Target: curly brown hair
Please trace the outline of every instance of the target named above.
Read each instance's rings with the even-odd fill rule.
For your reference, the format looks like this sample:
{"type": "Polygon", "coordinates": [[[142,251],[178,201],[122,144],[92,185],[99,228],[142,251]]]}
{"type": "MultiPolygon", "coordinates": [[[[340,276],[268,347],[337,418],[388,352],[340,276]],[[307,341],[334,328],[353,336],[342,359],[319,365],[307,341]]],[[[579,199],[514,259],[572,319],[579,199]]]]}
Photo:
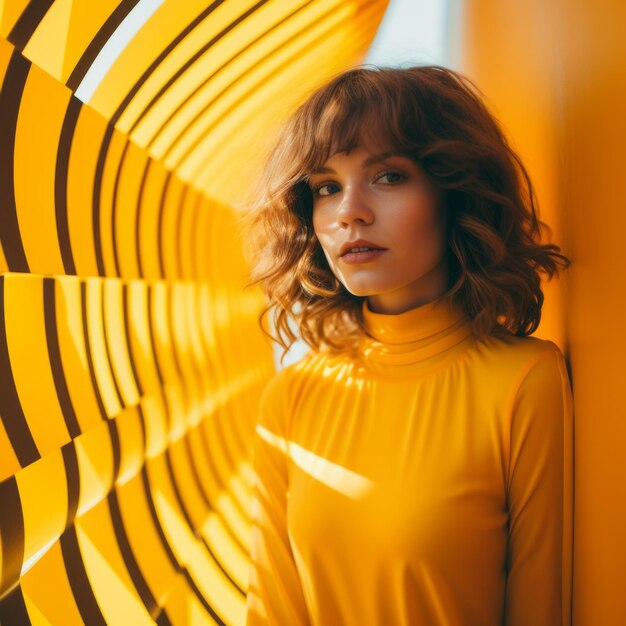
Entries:
{"type": "Polygon", "coordinates": [[[521,337],[532,334],[539,324],[544,297],[541,287],[541,273],[550,278],[571,263],[554,243],[541,243],[542,231],[548,227],[537,217],[537,203],[531,179],[517,154],[510,147],[497,121],[486,107],[476,86],[461,74],[441,66],[420,66],[405,69],[363,68],[348,70],[312,94],[288,121],[266,164],[262,193],[251,214],[252,232],[256,239],[253,281],[261,284],[270,300],[261,318],[274,311],[275,340],[287,350],[299,334],[310,346],[342,349],[355,342],[363,331],[362,298],[351,294],[332,273],[314,231],[312,221],[313,197],[307,180],[331,155],[357,148],[366,129],[376,128],[397,151],[418,163],[435,186],[444,191],[449,288],[441,299],[455,299],[470,317],[474,331],[481,338],[502,330],[521,337]]]}

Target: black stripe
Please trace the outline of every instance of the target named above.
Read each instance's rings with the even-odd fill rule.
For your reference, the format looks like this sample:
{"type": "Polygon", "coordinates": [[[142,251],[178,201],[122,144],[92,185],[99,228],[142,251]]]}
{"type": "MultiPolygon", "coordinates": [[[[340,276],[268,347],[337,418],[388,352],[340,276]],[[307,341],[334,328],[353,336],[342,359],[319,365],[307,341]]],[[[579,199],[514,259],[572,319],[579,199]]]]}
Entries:
{"type": "Polygon", "coordinates": [[[76,516],[79,501],[80,491],[80,476],[76,450],[75,446],[75,442],[72,441],[61,447],[66,476],[66,482],[68,498],[68,509],[65,529],[72,525],[76,516]]]}
{"type": "MultiPolygon", "coordinates": [[[[206,460],[208,466],[217,484],[225,490],[229,487],[223,481],[219,472],[213,462],[213,454],[210,449],[205,433],[204,426],[200,424],[197,431],[203,452],[203,456],[206,460]]],[[[218,419],[210,422],[215,425],[213,444],[226,456],[226,463],[230,468],[234,468],[235,463],[230,452],[226,452],[228,449],[222,430],[218,425],[223,421],[218,419]]],[[[236,506],[243,518],[247,517],[248,511],[243,509],[241,504],[238,499],[233,498],[233,504],[236,506]]]]}
{"type": "Polygon", "coordinates": [[[178,573],[183,569],[172,550],[168,540],[165,535],[158,516],[154,502],[150,483],[146,465],[144,464],[141,469],[142,483],[145,495],[153,525],[161,542],[164,551],[169,559],[172,566],[178,573]]]}
{"type": "Polygon", "coordinates": [[[129,317],[130,319],[129,308],[130,310],[129,299],[129,289],[128,284],[124,283],[122,287],[123,313],[122,311],[123,319],[125,340],[131,368],[134,383],[138,391],[140,397],[144,396],[144,391],[137,369],[130,342],[131,331],[129,317]]]}
{"type": "Polygon", "coordinates": [[[154,160],[148,157],[145,165],[140,184],[137,205],[135,224],[135,249],[139,278],[144,278],[144,273],[142,257],[141,234],[141,215],[143,208],[147,177],[153,161],[154,160]]]}
{"type": "Polygon", "coordinates": [[[17,51],[13,51],[0,91],[0,154],[0,233],[0,240],[8,266],[9,271],[28,273],[30,271],[20,233],[16,206],[14,182],[14,163],[15,141],[20,103],[31,64],[17,51]]]}
{"type": "Polygon", "coordinates": [[[121,448],[118,429],[116,419],[109,419],[107,423],[110,439],[113,457],[113,482],[115,483],[119,475],[121,464],[121,448]]]}
{"type": "MultiPolygon", "coordinates": [[[[171,456],[171,449],[169,446],[164,452],[169,479],[171,487],[175,495],[178,505],[189,528],[195,537],[200,539],[215,563],[220,569],[227,579],[245,596],[245,593],[235,582],[226,571],[211,550],[199,531],[195,526],[183,498],[179,488],[179,484],[176,479],[171,456]]],[[[204,599],[203,604],[213,617],[219,619],[204,599]]],[[[189,577],[190,584],[197,590],[191,578],[189,577]]],[[[205,501],[206,498],[200,489],[205,501]]]]}
{"type": "Polygon", "coordinates": [[[147,442],[146,419],[143,410],[141,402],[136,405],[135,408],[139,416],[142,436],[142,449],[141,447],[143,462],[145,462],[145,454],[147,442]]]}
{"type": "Polygon", "coordinates": [[[11,30],[7,38],[9,42],[16,46],[19,50],[23,50],[26,45],[52,5],[55,0],[31,0],[26,7],[11,30]]]}
{"type": "MultiPolygon", "coordinates": [[[[112,244],[115,270],[115,273],[118,277],[122,275],[120,268],[118,246],[116,232],[116,219],[119,184],[124,164],[128,149],[130,146],[130,141],[126,141],[120,158],[118,163],[112,194],[111,221],[112,244]]],[[[130,209],[125,206],[126,211],[130,209]]]]}
{"type": "MultiPolygon", "coordinates": [[[[201,390],[203,387],[203,376],[199,365],[196,359],[194,351],[190,351],[189,356],[186,360],[190,363],[193,374],[193,381],[197,385],[197,389],[201,390]]],[[[182,382],[191,381],[192,377],[183,375],[181,371],[180,377],[182,382]]],[[[169,317],[171,321],[170,328],[173,338],[174,336],[174,326],[173,322],[174,320],[173,315],[169,317]]],[[[189,316],[189,311],[187,307],[185,313],[189,316]]],[[[189,384],[184,386],[188,388],[189,384]]]]}
{"type": "Polygon", "coordinates": [[[190,33],[208,16],[226,0],[215,0],[182,31],[162,51],[146,70],[129,91],[111,118],[111,123],[114,125],[119,119],[125,109],[146,81],[163,61],[179,44],[190,33]]]}
{"type": "Polygon", "coordinates": [[[105,349],[106,363],[111,374],[111,376],[118,401],[121,407],[124,409],[125,405],[114,368],[110,349],[110,343],[107,334],[105,310],[106,310],[106,303],[105,301],[106,293],[103,288],[104,282],[100,280],[99,287],[101,294],[101,303],[102,303],[100,315],[104,340],[105,349]]]}
{"type": "Polygon", "coordinates": [[[83,334],[89,373],[92,387],[102,419],[107,420],[108,418],[95,373],[95,371],[90,344],[89,328],[88,324],[87,313],[86,282],[81,281],[81,310],[83,334]]]}
{"type": "Polygon", "coordinates": [[[66,84],[73,92],[77,89],[101,50],[115,31],[138,2],[138,0],[122,0],[108,18],[92,39],[67,80],[66,84]]]}
{"type": "Polygon", "coordinates": [[[108,501],[111,518],[117,542],[125,564],[131,579],[143,603],[150,615],[154,618],[159,611],[159,607],[157,601],[153,595],[142,573],[137,560],[134,554],[127,535],[121,513],[117,494],[114,488],[108,495],[108,501]]]}
{"type": "Polygon", "coordinates": [[[183,276],[183,246],[187,251],[187,245],[183,244],[181,237],[182,226],[183,220],[183,216],[185,209],[188,204],[188,200],[187,196],[195,192],[196,196],[195,200],[191,200],[192,205],[196,203],[200,194],[196,191],[192,189],[190,185],[185,185],[181,200],[178,209],[178,218],[176,221],[176,228],[174,236],[176,255],[177,269],[176,278],[181,279],[189,279],[192,277],[183,276]]]}
{"type": "Polygon", "coordinates": [[[164,384],[164,377],[159,362],[155,340],[156,333],[155,329],[156,323],[152,312],[153,308],[152,303],[154,286],[149,284],[147,285],[147,313],[149,328],[150,343],[152,354],[152,359],[157,375],[159,382],[159,388],[163,390],[164,384]]]}
{"type": "Polygon", "coordinates": [[[74,526],[70,526],[61,536],[60,543],[67,575],[76,604],[84,623],[90,626],[107,626],[90,584],[83,562],[74,526]]]}
{"type": "Polygon", "coordinates": [[[167,331],[170,339],[169,344],[170,348],[171,360],[174,365],[176,372],[176,376],[182,387],[185,391],[185,399],[187,404],[189,404],[189,400],[187,392],[187,386],[183,384],[185,379],[176,347],[176,343],[174,331],[174,319],[172,302],[173,300],[172,287],[168,285],[166,292],[167,296],[166,307],[166,311],[167,331]]]}
{"type": "Polygon", "coordinates": [[[203,194],[199,193],[198,194],[192,210],[193,214],[191,218],[191,242],[185,242],[180,244],[181,250],[184,246],[190,256],[190,261],[191,275],[187,278],[195,280],[199,280],[199,274],[197,268],[196,249],[197,251],[197,239],[199,215],[203,201],[205,198],[203,194]]]}
{"type": "MultiPolygon", "coordinates": [[[[204,202],[207,200],[205,196],[201,194],[196,208],[196,212],[193,220],[191,248],[192,267],[193,279],[196,281],[200,280],[201,274],[201,269],[198,250],[198,237],[200,217],[203,207],[204,202]]],[[[210,227],[208,227],[204,232],[208,235],[208,231],[210,227]]],[[[208,209],[204,206],[204,212],[208,209]]]]}
{"type": "Polygon", "coordinates": [[[109,123],[104,134],[97,161],[93,187],[92,202],[92,220],[94,247],[98,272],[98,276],[105,276],[105,271],[102,250],[102,245],[100,227],[100,217],[101,191],[103,174],[107,155],[114,131],[114,126],[109,123]]]}
{"type": "Polygon", "coordinates": [[[160,274],[160,278],[165,278],[165,269],[163,251],[163,220],[166,198],[173,172],[168,170],[160,199],[157,227],[157,243],[159,266],[160,274]]]}
{"type": "Polygon", "coordinates": [[[55,209],[57,228],[57,234],[63,262],[65,274],[76,274],[76,269],[71,247],[67,210],[67,187],[70,156],[72,141],[81,107],[80,101],[72,96],[68,104],[61,132],[55,168],[55,209]]]}
{"type": "Polygon", "coordinates": [[[187,433],[182,438],[184,442],[186,455],[188,457],[188,461],[197,491],[198,491],[204,504],[211,509],[216,510],[208,495],[203,488],[202,481],[200,477],[193,453],[190,446],[189,439],[189,433],[187,433]]]}
{"type": "MultiPolygon", "coordinates": [[[[267,81],[267,75],[258,80],[239,98],[225,111],[197,136],[195,140],[187,147],[174,168],[179,167],[189,156],[206,138],[209,133],[244,102],[256,91],[267,81]]],[[[240,83],[241,75],[230,83],[197,113],[194,117],[177,136],[177,140],[170,145],[161,158],[165,160],[179,140],[183,137],[191,126],[199,119],[221,98],[229,91],[240,83]]],[[[295,41],[299,40],[302,34],[312,27],[308,25],[283,42],[279,47],[273,49],[257,61],[254,67],[258,67],[268,59],[295,41]]],[[[284,68],[289,67],[303,52],[299,50],[273,70],[273,74],[277,74],[284,68]]],[[[335,5],[316,20],[317,24],[323,22],[340,9],[342,5],[335,5]]],[[[328,32],[324,31],[308,44],[310,48],[328,36],[328,32]]]]}
{"type": "Polygon", "coordinates": [[[24,549],[25,543],[23,514],[19,492],[15,476],[0,482],[0,521],[1,553],[2,557],[0,583],[0,595],[19,582],[24,558],[24,549]]]}
{"type": "MultiPolygon", "coordinates": [[[[154,526],[162,543],[164,549],[176,571],[183,573],[191,588],[199,601],[214,618],[221,624],[219,618],[208,604],[206,600],[185,568],[180,565],[177,560],[163,531],[154,502],[147,469],[146,465],[143,465],[141,472],[144,490],[154,526]]],[[[169,465],[169,458],[167,460],[169,465]]]]}
{"type": "Polygon", "coordinates": [[[55,291],[55,280],[46,276],[43,281],[44,301],[44,315],[47,345],[50,365],[58,400],[70,435],[72,439],[78,436],[81,431],[69,393],[61,359],[56,318],[55,291]]]}
{"type": "MultiPolygon", "coordinates": [[[[270,0],[259,0],[257,3],[241,14],[204,45],[185,62],[166,82],[153,97],[141,113],[133,123],[128,131],[129,135],[139,123],[158,101],[186,71],[212,47],[224,37],[270,0]]],[[[128,105],[123,103],[125,108],[128,105]]]]}
{"type": "MultiPolygon", "coordinates": [[[[213,79],[225,69],[240,56],[280,26],[288,21],[298,13],[311,4],[315,0],[308,0],[308,1],[274,24],[271,27],[249,43],[246,47],[242,48],[205,79],[195,87],[193,91],[183,100],[175,108],[146,145],[146,149],[150,148],[159,136],[163,130],[169,123],[187,103],[213,79]]],[[[179,136],[183,135],[188,127],[186,127],[179,136]]],[[[278,49],[283,48],[282,44],[278,49]]],[[[255,63],[255,67],[259,64],[255,63]]]]}
{"type": "MultiPolygon", "coordinates": [[[[170,343],[171,349],[172,361],[175,367],[178,380],[180,383],[183,394],[183,399],[185,403],[185,411],[189,410],[193,401],[193,393],[190,387],[190,383],[201,388],[201,384],[198,383],[199,377],[197,366],[193,357],[189,359],[193,373],[193,384],[183,371],[174,332],[174,319],[172,289],[167,290],[168,297],[167,304],[167,319],[168,333],[171,339],[170,343]]],[[[186,186],[185,193],[190,188],[186,186]]],[[[184,200],[180,203],[183,205],[184,200]]]]}
{"type": "Polygon", "coordinates": [[[19,584],[5,597],[0,600],[0,624],[3,626],[30,626],[31,622],[27,610],[22,590],[19,584]]]}
{"type": "MultiPolygon", "coordinates": [[[[218,566],[222,573],[239,593],[245,600],[246,591],[240,587],[237,583],[224,568],[221,563],[208,544],[206,540],[202,537],[202,542],[205,548],[217,566],[218,566]]],[[[247,551],[244,547],[244,553],[247,551]]]]}
{"type": "Polygon", "coordinates": [[[164,451],[164,456],[166,463],[167,471],[171,487],[179,507],[188,526],[196,538],[198,536],[198,532],[188,511],[181,494],[178,483],[176,480],[171,457],[171,447],[168,446],[164,451]]]}
{"type": "MultiPolygon", "coordinates": [[[[183,437],[185,445],[186,459],[191,471],[196,488],[206,506],[218,514],[216,508],[213,506],[203,488],[202,482],[195,462],[195,458],[190,447],[189,440],[189,432],[183,437]]],[[[241,594],[245,596],[245,592],[224,568],[221,563],[204,538],[202,538],[205,547],[212,558],[223,574],[229,581],[241,594]]],[[[234,534],[229,526],[225,523],[225,527],[233,540],[241,548],[243,553],[246,553],[247,547],[243,546],[235,534],[234,534]]]]}
{"type": "MultiPolygon", "coordinates": [[[[323,14],[317,18],[313,24],[309,23],[288,38],[282,42],[280,46],[274,47],[266,54],[257,60],[253,67],[251,67],[235,78],[209,101],[201,110],[196,113],[193,117],[177,135],[163,154],[161,158],[164,159],[168,156],[176,145],[181,141],[192,126],[225,94],[232,88],[240,84],[242,77],[246,75],[250,70],[256,69],[270,58],[289,46],[292,43],[299,40],[304,33],[311,29],[312,25],[321,23],[342,7],[338,5],[329,9],[323,14]]],[[[237,56],[253,46],[263,37],[283,22],[280,22],[267,31],[261,36],[253,41],[245,48],[233,57],[234,60],[237,56]]],[[[230,60],[215,71],[213,75],[209,76],[203,85],[199,86],[199,89],[227,66],[230,60]]],[[[205,134],[201,133],[200,139],[196,139],[193,143],[192,150],[205,138],[205,134]]],[[[187,149],[179,162],[180,163],[187,157],[191,150],[187,149]]],[[[281,65],[281,67],[290,64],[291,60],[281,65]]],[[[161,127],[165,127],[169,121],[169,118],[161,127]]],[[[290,19],[297,11],[287,17],[290,19]]],[[[172,112],[173,117],[177,111],[172,112]]],[[[192,93],[189,98],[194,97],[192,93]]],[[[300,52],[298,54],[293,56],[299,56],[300,52]]],[[[326,36],[325,32],[322,36],[326,36]]],[[[152,144],[148,144],[148,148],[152,144]]]]}
{"type": "Polygon", "coordinates": [[[163,410],[163,414],[165,419],[165,431],[169,432],[171,421],[171,417],[168,408],[168,403],[165,394],[163,374],[158,359],[155,341],[155,323],[152,311],[153,285],[147,285],[147,308],[146,313],[148,321],[151,354],[148,356],[149,360],[154,366],[159,382],[157,389],[163,410]]]}
{"type": "Polygon", "coordinates": [[[0,416],[2,416],[4,426],[10,441],[21,467],[25,467],[40,458],[40,454],[35,443],[19,400],[8,351],[5,317],[5,277],[0,275],[0,416]]]}
{"type": "Polygon", "coordinates": [[[154,618],[157,625],[160,626],[171,626],[172,624],[168,617],[166,613],[166,609],[162,608],[156,617],[154,618]]]}
{"type": "MultiPolygon", "coordinates": [[[[250,88],[234,103],[205,129],[187,149],[173,169],[177,168],[206,137],[209,133],[234,111],[238,109],[240,104],[248,99],[250,95],[268,80],[267,76],[258,81],[250,88]]],[[[237,85],[239,78],[232,82],[195,116],[191,123],[177,135],[179,140],[189,127],[193,123],[230,89],[237,85]]],[[[256,66],[260,65],[268,58],[293,41],[297,41],[303,32],[310,29],[310,24],[284,42],[280,47],[272,49],[272,51],[257,61],[256,66]]],[[[302,54],[302,50],[298,50],[272,71],[276,74],[287,68],[302,54]]],[[[359,7],[361,14],[376,7],[378,0],[369,0],[359,7]]],[[[335,5],[316,20],[318,24],[325,20],[339,9],[341,5],[335,5]]],[[[328,29],[316,37],[307,47],[311,48],[328,36],[328,29]]],[[[174,144],[160,157],[165,160],[174,144]]]]}
{"type": "Polygon", "coordinates": [[[221,626],[226,626],[225,624],[210,605],[202,593],[197,586],[195,582],[191,576],[188,570],[186,568],[182,571],[189,585],[199,599],[201,603],[214,620],[221,626]]]}

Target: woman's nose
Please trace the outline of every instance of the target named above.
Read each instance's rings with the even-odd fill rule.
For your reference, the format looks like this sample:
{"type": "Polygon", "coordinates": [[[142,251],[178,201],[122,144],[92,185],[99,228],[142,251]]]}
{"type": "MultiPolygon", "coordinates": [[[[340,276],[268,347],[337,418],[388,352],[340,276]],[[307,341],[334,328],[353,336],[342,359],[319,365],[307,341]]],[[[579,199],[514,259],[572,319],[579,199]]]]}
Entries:
{"type": "Polygon", "coordinates": [[[338,209],[337,218],[340,225],[344,227],[350,226],[354,222],[358,221],[370,225],[374,220],[374,214],[370,205],[367,195],[355,187],[346,187],[338,209]]]}

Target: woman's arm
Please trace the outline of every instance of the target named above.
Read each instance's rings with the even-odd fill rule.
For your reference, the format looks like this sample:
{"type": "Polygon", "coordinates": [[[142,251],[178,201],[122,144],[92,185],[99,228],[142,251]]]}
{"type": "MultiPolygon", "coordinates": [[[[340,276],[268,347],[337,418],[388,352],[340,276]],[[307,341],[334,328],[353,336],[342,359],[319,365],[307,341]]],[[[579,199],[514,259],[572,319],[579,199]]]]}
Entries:
{"type": "Polygon", "coordinates": [[[270,382],[261,401],[259,417],[254,437],[253,462],[255,477],[252,512],[251,564],[247,600],[247,626],[302,626],[310,624],[301,585],[287,533],[286,516],[287,490],[288,490],[286,417],[288,408],[284,391],[286,381],[283,373],[270,382]]]}
{"type": "Polygon", "coordinates": [[[553,343],[553,348],[537,355],[529,365],[518,389],[512,410],[510,428],[510,448],[507,484],[509,519],[509,536],[504,626],[571,626],[573,498],[573,412],[570,385],[562,354],[553,343]]]}

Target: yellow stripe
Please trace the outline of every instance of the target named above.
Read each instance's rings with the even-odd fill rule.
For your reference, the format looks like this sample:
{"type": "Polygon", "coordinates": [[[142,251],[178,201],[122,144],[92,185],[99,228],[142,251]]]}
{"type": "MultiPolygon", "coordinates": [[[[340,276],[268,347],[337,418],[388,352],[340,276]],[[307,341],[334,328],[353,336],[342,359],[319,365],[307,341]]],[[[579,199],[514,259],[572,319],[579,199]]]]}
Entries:
{"type": "Polygon", "coordinates": [[[99,149],[106,129],[105,120],[88,107],[83,106],[80,111],[73,139],[68,169],[67,194],[67,209],[71,246],[77,274],[83,276],[97,276],[97,269],[93,233],[93,221],[92,212],[94,179],[99,149]]]}
{"type": "Polygon", "coordinates": [[[81,279],[68,277],[55,278],[55,286],[57,313],[57,327],[60,354],[69,395],[82,433],[101,423],[102,419],[90,375],[83,328],[81,298],[81,279]]]}
{"type": "Polygon", "coordinates": [[[141,261],[144,278],[153,281],[160,278],[159,252],[160,245],[159,236],[159,211],[167,173],[161,163],[157,161],[151,161],[142,201],[139,225],[139,241],[141,261]]]}
{"type": "Polygon", "coordinates": [[[110,624],[127,624],[153,626],[154,623],[139,597],[124,564],[115,536],[106,499],[76,521],[76,531],[83,561],[90,585],[106,622],[110,624]]]}
{"type": "Polygon", "coordinates": [[[30,70],[21,101],[15,143],[15,165],[14,178],[17,213],[21,236],[31,273],[64,274],[64,269],[57,237],[57,229],[54,208],[54,187],[55,165],[61,128],[71,93],[65,89],[60,89],[52,78],[35,66],[30,70]]]}
{"type": "Polygon", "coordinates": [[[80,491],[77,516],[81,516],[85,512],[90,509],[103,499],[110,490],[113,483],[113,457],[107,423],[102,420],[96,427],[76,438],[75,442],[80,478],[80,491]]]}
{"type": "Polygon", "coordinates": [[[114,237],[117,245],[118,259],[121,273],[125,278],[139,278],[139,269],[137,260],[136,229],[140,186],[143,174],[148,158],[144,151],[131,144],[126,154],[119,181],[119,185],[115,199],[116,208],[114,237]]]}
{"type": "Polygon", "coordinates": [[[4,427],[4,418],[0,414],[0,482],[13,475],[20,469],[20,465],[17,456],[16,456],[8,436],[4,427]]]}
{"type": "Polygon", "coordinates": [[[77,607],[67,575],[59,541],[55,541],[50,548],[34,566],[22,577],[21,584],[30,618],[34,623],[41,623],[42,618],[52,625],[59,624],[70,626],[82,626],[83,622],[77,607]]]}
{"type": "Polygon", "coordinates": [[[122,290],[124,285],[119,281],[109,281],[102,282],[104,305],[104,325],[113,373],[122,397],[123,405],[128,406],[136,405],[139,401],[139,391],[136,386],[131,365],[124,322],[125,315],[122,290]]]}
{"type": "Polygon", "coordinates": [[[140,565],[142,574],[145,578],[150,589],[155,598],[160,605],[164,605],[171,588],[175,585],[176,571],[166,553],[153,522],[148,506],[141,476],[137,475],[127,482],[117,487],[117,492],[125,530],[132,550],[134,554],[140,556],[140,565]]]}
{"type": "Polygon", "coordinates": [[[59,404],[49,361],[44,318],[43,293],[43,279],[37,276],[9,274],[4,279],[5,299],[5,319],[9,356],[18,396],[29,428],[41,456],[56,450],[71,439],[59,404]]]}
{"type": "Polygon", "coordinates": [[[99,214],[100,242],[106,276],[117,276],[114,253],[114,236],[112,221],[115,185],[125,144],[127,140],[125,136],[118,132],[114,132],[108,148],[99,197],[99,214]]]}
{"type": "Polygon", "coordinates": [[[24,49],[23,54],[54,78],[60,80],[62,76],[65,54],[65,43],[68,37],[73,0],[55,0],[24,49]]]}
{"type": "Polygon", "coordinates": [[[0,3],[0,36],[7,37],[13,27],[28,4],[30,0],[3,0],[0,3]]]}
{"type": "Polygon", "coordinates": [[[19,471],[16,475],[24,519],[24,556],[22,568],[22,574],[31,568],[60,536],[64,529],[67,516],[68,504],[66,478],[61,451],[57,450],[19,471]]]}

